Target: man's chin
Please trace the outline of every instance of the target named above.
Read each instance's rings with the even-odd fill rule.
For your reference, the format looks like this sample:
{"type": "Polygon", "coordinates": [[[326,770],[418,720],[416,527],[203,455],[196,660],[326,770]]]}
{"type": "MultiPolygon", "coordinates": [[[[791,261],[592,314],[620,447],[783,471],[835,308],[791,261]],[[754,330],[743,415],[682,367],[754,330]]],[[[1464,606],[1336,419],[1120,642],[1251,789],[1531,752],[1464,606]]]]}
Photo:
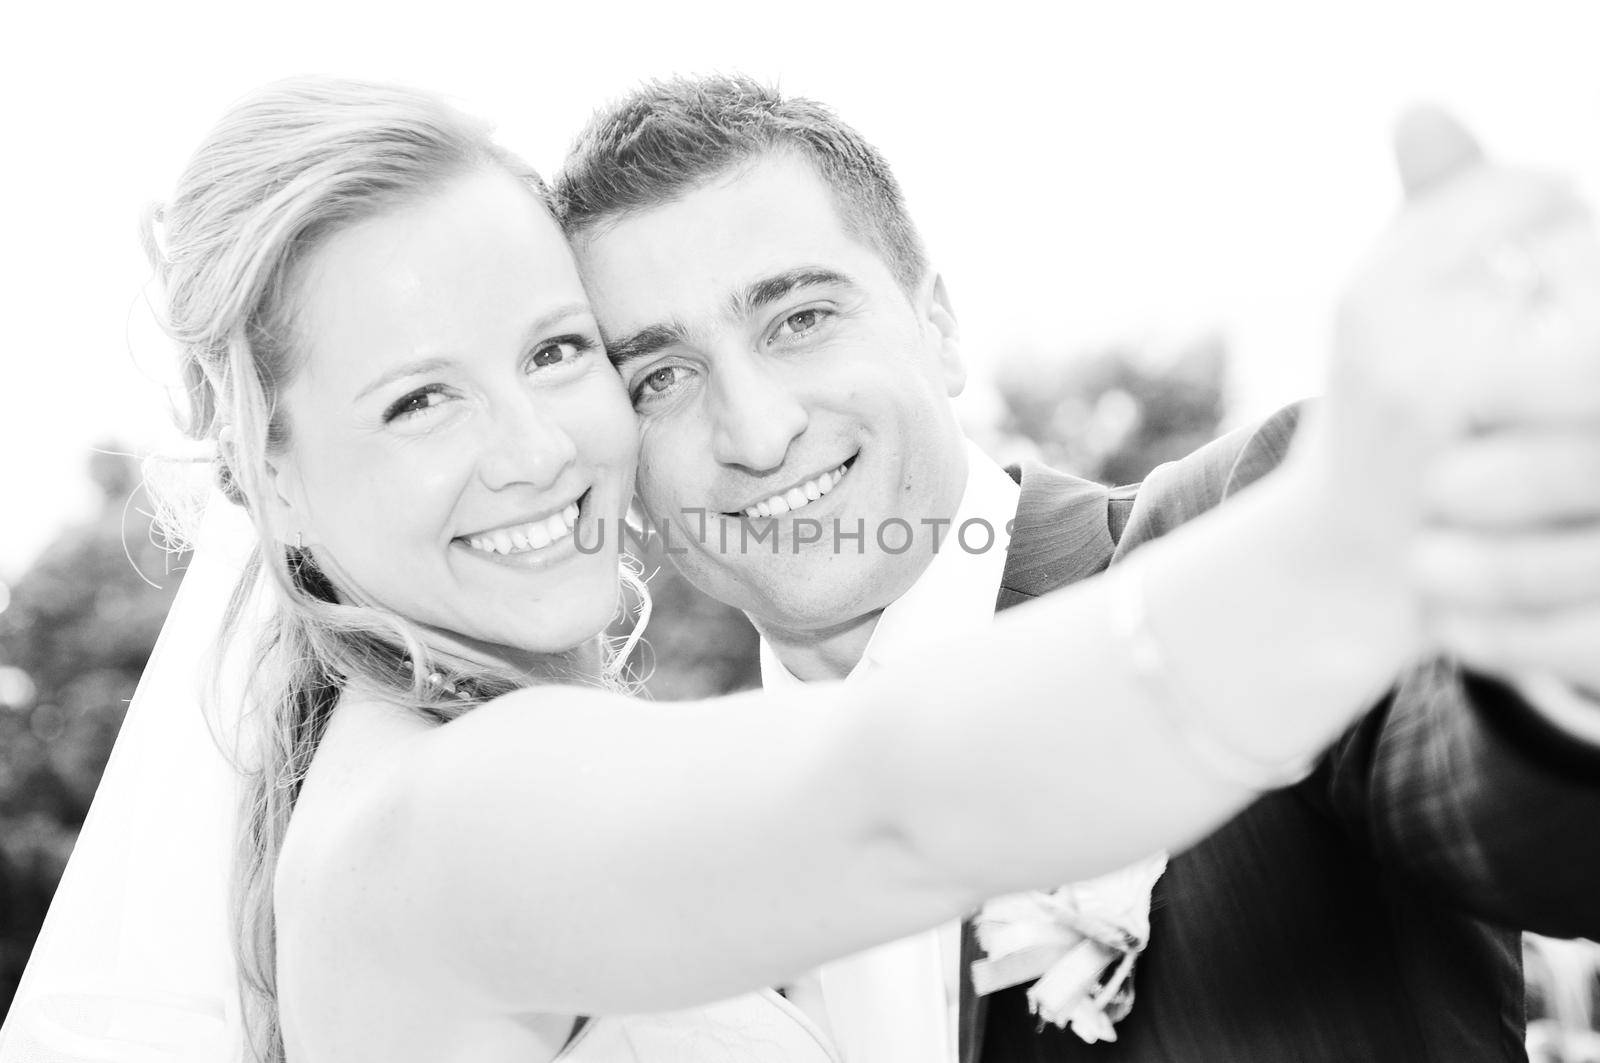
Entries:
{"type": "Polygon", "coordinates": [[[899,580],[897,572],[875,572],[865,564],[869,558],[849,558],[856,564],[841,564],[842,558],[827,558],[814,565],[795,565],[775,581],[767,573],[760,581],[752,579],[740,582],[741,607],[758,625],[796,633],[808,632],[824,638],[830,632],[850,628],[878,615],[914,582],[915,574],[899,580]]]}

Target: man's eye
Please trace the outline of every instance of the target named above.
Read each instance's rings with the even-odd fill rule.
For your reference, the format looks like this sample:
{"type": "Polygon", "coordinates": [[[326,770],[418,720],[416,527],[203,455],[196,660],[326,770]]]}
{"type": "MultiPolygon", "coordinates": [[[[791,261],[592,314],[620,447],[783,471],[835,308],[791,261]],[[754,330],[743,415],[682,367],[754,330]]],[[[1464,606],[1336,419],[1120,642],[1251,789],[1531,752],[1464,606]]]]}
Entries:
{"type": "Polygon", "coordinates": [[[677,381],[680,367],[670,366],[658,369],[646,376],[642,382],[643,386],[652,391],[659,393],[665,391],[677,381]]]}
{"type": "Polygon", "coordinates": [[[530,364],[535,368],[545,368],[575,361],[584,353],[594,347],[593,341],[574,336],[562,338],[546,344],[534,351],[530,359],[530,364]]]}
{"type": "Polygon", "coordinates": [[[686,367],[673,365],[658,368],[641,377],[634,389],[635,401],[666,393],[682,381],[687,372],[686,367]]]}
{"type": "Polygon", "coordinates": [[[441,404],[445,397],[441,389],[434,387],[430,387],[411,392],[392,403],[384,412],[384,422],[391,422],[397,419],[416,415],[441,404]]]}
{"type": "Polygon", "coordinates": [[[789,315],[780,326],[779,330],[780,334],[799,335],[806,333],[820,324],[826,312],[819,308],[808,308],[789,315]]]}

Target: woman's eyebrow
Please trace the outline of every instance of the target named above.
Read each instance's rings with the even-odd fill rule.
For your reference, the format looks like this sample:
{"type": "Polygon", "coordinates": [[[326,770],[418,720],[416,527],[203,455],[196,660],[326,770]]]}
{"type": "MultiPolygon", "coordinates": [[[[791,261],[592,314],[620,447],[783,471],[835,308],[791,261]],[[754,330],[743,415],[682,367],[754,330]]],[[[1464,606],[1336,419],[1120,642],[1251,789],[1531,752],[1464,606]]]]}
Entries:
{"type": "Polygon", "coordinates": [[[530,342],[553,330],[556,325],[569,318],[579,316],[592,319],[592,310],[588,302],[574,301],[554,308],[542,314],[531,322],[525,331],[526,339],[530,342]]]}
{"type": "MultiPolygon", "coordinates": [[[[390,369],[371,382],[357,394],[356,401],[360,401],[372,393],[394,382],[412,376],[434,372],[450,367],[452,359],[434,356],[415,360],[390,369]]],[[[581,315],[587,316],[592,313],[587,303],[574,301],[553,308],[534,319],[525,330],[526,342],[531,342],[552,330],[554,326],[569,318],[581,315]]]]}
{"type": "Polygon", "coordinates": [[[453,363],[449,358],[432,357],[417,360],[397,366],[385,372],[362,389],[356,396],[357,402],[393,383],[411,376],[435,372],[448,367],[453,363]]]}

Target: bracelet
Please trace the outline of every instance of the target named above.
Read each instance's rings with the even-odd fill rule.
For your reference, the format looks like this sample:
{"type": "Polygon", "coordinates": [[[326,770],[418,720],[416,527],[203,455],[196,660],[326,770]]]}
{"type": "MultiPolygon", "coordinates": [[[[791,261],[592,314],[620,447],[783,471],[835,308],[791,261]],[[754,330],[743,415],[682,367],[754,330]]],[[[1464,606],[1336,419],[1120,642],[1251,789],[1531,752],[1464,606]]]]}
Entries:
{"type": "Polygon", "coordinates": [[[1150,695],[1150,700],[1194,761],[1208,774],[1227,783],[1259,793],[1292,785],[1309,775],[1316,762],[1315,755],[1300,755],[1272,764],[1228,746],[1179,707],[1185,702],[1162,649],[1148,622],[1144,581],[1144,565],[1136,561],[1119,565],[1110,575],[1110,630],[1129,669],[1150,695]]]}

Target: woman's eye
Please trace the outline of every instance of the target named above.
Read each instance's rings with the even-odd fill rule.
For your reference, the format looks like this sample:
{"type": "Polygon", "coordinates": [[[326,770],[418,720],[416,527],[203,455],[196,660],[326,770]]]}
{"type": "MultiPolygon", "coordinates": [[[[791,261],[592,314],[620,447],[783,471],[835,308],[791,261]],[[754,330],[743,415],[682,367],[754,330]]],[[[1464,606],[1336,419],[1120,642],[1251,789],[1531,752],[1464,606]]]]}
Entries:
{"type": "Polygon", "coordinates": [[[584,353],[594,347],[593,342],[580,337],[564,337],[539,347],[531,356],[530,363],[534,368],[546,368],[575,361],[584,353]]]}
{"type": "Polygon", "coordinates": [[[398,399],[387,408],[384,415],[385,422],[391,422],[399,418],[415,415],[443,403],[445,396],[439,388],[426,388],[412,392],[398,399]]]}

